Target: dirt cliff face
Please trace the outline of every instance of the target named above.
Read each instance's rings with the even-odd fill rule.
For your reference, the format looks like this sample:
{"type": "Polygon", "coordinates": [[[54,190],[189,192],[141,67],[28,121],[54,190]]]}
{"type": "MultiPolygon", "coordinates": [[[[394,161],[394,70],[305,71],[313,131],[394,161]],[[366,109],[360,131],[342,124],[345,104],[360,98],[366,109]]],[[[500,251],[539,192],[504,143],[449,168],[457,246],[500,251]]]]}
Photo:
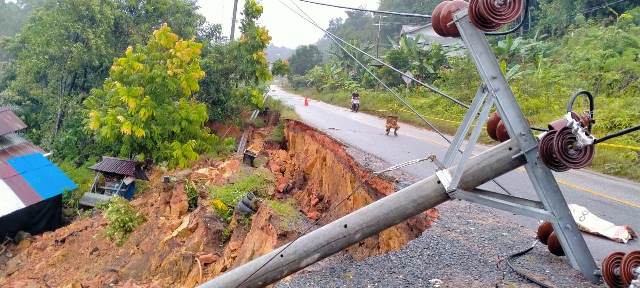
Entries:
{"type": "MultiPolygon", "coordinates": [[[[249,261],[295,239],[306,226],[301,224],[285,225],[289,219],[283,219],[267,205],[260,205],[258,211],[247,219],[235,214],[228,225],[211,209],[206,189],[200,190],[198,207],[190,212],[184,185],[184,179],[206,186],[225,184],[242,170],[240,158],[222,160],[201,160],[188,170],[168,172],[159,169],[151,174],[150,188],[131,202],[146,218],[146,222],[139,226],[120,247],[103,233],[108,222],[100,212],[74,222],[66,227],[31,238],[9,248],[10,259],[6,260],[5,253],[0,256],[0,287],[192,287],[249,261]],[[163,184],[162,177],[168,173],[182,179],[168,185],[163,184]]],[[[339,142],[300,122],[288,121],[285,128],[287,150],[266,147],[264,139],[269,133],[268,129],[258,129],[252,138],[250,148],[268,155],[268,168],[274,173],[276,182],[271,197],[287,200],[294,199],[298,209],[312,220],[320,219],[319,225],[327,223],[394,192],[394,183],[373,175],[358,165],[339,142]],[[365,178],[367,183],[358,185],[365,178]],[[336,204],[347,198],[340,206],[336,204]]],[[[400,248],[428,228],[437,211],[432,209],[426,213],[397,225],[349,248],[349,253],[358,259],[400,248]]]]}
{"type": "MultiPolygon", "coordinates": [[[[277,192],[292,195],[297,201],[301,210],[313,221],[322,217],[321,224],[330,222],[390,194],[395,191],[395,184],[375,175],[361,167],[346,151],[344,146],[337,141],[301,122],[288,120],[285,131],[287,141],[288,151],[281,150],[271,152],[269,166],[272,171],[277,175],[277,192]],[[365,179],[366,183],[362,184],[365,179]]],[[[358,260],[370,256],[401,248],[409,241],[419,236],[423,231],[429,227],[433,218],[437,217],[437,210],[432,210],[420,215],[386,230],[349,248],[349,252],[358,260]]]]}

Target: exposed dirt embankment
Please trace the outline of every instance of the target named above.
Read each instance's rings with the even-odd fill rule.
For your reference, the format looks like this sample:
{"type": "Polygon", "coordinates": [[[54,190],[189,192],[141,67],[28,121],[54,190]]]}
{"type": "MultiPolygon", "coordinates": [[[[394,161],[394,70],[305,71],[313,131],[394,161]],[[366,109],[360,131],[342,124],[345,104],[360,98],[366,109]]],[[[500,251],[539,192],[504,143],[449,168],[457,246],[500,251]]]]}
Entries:
{"type": "MultiPolygon", "coordinates": [[[[223,160],[205,159],[182,171],[165,171],[157,168],[151,175],[150,187],[131,203],[146,220],[132,232],[121,246],[104,234],[109,222],[101,211],[97,211],[63,228],[24,240],[18,245],[13,245],[0,256],[0,287],[192,287],[268,252],[296,238],[307,226],[300,212],[312,220],[321,219],[320,224],[329,222],[394,192],[395,186],[393,181],[374,176],[356,162],[339,142],[299,122],[287,121],[285,130],[287,151],[279,148],[279,144],[264,140],[272,133],[273,127],[257,129],[251,139],[250,148],[261,155],[256,161],[258,168],[243,167],[238,157],[223,160]],[[228,220],[216,210],[210,189],[236,183],[245,175],[252,175],[261,171],[270,175],[266,169],[271,170],[276,177],[260,195],[265,198],[252,216],[241,216],[236,213],[228,220]],[[189,189],[197,189],[197,206],[189,208],[189,189]],[[162,182],[165,175],[174,175],[174,180],[168,184],[162,182]],[[350,198],[329,213],[329,209],[345,198],[350,198]],[[365,185],[359,186],[358,180],[369,179],[365,185]]],[[[357,259],[398,249],[429,227],[432,217],[437,217],[437,210],[433,210],[397,225],[350,248],[349,252],[357,259]]]]}
{"type": "MultiPolygon", "coordinates": [[[[290,120],[286,122],[285,133],[289,151],[280,150],[271,152],[269,164],[270,169],[277,175],[277,192],[292,195],[297,201],[301,210],[311,219],[315,220],[323,217],[320,223],[324,224],[339,218],[390,194],[395,191],[395,184],[391,181],[374,175],[369,171],[361,167],[346,151],[344,146],[334,139],[301,122],[290,120]],[[365,179],[367,183],[361,184],[365,179]]],[[[437,210],[433,209],[384,231],[348,249],[355,259],[362,259],[366,257],[398,249],[417,237],[430,226],[433,219],[438,216],[437,210]]]]}

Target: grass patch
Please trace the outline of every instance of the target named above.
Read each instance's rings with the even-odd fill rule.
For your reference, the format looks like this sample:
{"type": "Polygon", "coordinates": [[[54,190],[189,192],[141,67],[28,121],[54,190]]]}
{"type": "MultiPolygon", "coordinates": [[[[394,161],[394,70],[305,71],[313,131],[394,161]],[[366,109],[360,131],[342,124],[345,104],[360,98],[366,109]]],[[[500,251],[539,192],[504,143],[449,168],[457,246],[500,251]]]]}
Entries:
{"type": "Polygon", "coordinates": [[[280,112],[280,120],[285,119],[300,120],[299,116],[291,106],[285,104],[281,101],[277,99],[269,99],[269,100],[266,105],[271,111],[276,111],[280,112]]]}
{"type": "Polygon", "coordinates": [[[284,123],[281,121],[273,130],[268,137],[268,140],[271,141],[281,143],[285,142],[284,123]]]}
{"type": "Polygon", "coordinates": [[[266,203],[274,212],[274,213],[280,217],[281,221],[281,228],[286,229],[290,229],[291,225],[299,221],[302,217],[296,206],[296,202],[293,198],[289,198],[283,201],[273,200],[267,200],[266,203]]]}
{"type": "Polygon", "coordinates": [[[266,170],[262,169],[258,169],[247,175],[242,176],[232,183],[222,186],[209,187],[209,194],[211,202],[215,212],[228,223],[233,215],[233,210],[236,205],[245,194],[249,192],[254,192],[259,197],[264,197],[267,193],[269,189],[272,189],[273,183],[273,176],[266,170]]]}
{"type": "Polygon", "coordinates": [[[185,191],[187,195],[188,203],[188,211],[192,211],[197,207],[198,203],[198,192],[196,184],[194,182],[187,180],[184,187],[185,187],[185,191]]]}
{"type": "MultiPolygon", "coordinates": [[[[423,92],[405,89],[400,91],[401,95],[426,118],[431,121],[440,130],[451,135],[455,134],[466,110],[451,104],[445,99],[438,97],[429,97],[423,92]]],[[[601,145],[596,148],[596,155],[593,162],[589,168],[595,171],[638,181],[640,180],[640,151],[601,145]]],[[[375,115],[382,116],[393,114],[399,116],[401,121],[425,128],[429,128],[410,111],[400,105],[393,95],[380,91],[366,90],[361,92],[361,111],[375,115]]],[[[556,99],[518,97],[518,101],[524,113],[531,122],[532,126],[545,127],[547,123],[562,116],[568,98],[556,99]],[[548,104],[542,106],[543,102],[548,104]]],[[[332,104],[348,108],[350,104],[350,93],[346,91],[326,91],[319,92],[315,89],[299,89],[291,92],[332,104]]],[[[608,118],[613,117],[601,112],[597,117],[597,122],[594,127],[594,134],[600,137],[616,130],[608,127],[604,124],[598,125],[598,123],[606,123],[608,118]]],[[[634,140],[638,133],[606,142],[609,143],[634,146],[640,146],[640,142],[634,140]]],[[[479,141],[488,144],[496,144],[488,136],[484,130],[479,141]]],[[[602,100],[599,107],[606,105],[602,100]]],[[[606,106],[602,110],[607,111],[606,106]]]]}

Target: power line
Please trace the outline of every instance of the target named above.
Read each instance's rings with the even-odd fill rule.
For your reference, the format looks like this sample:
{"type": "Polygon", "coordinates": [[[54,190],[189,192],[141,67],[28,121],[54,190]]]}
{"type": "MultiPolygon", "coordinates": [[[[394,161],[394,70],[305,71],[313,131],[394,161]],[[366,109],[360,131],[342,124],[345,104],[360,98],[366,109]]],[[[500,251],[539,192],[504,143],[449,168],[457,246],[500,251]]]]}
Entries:
{"type": "Polygon", "coordinates": [[[411,17],[427,18],[431,18],[431,15],[419,14],[413,13],[395,12],[391,11],[373,10],[360,8],[356,8],[338,5],[318,2],[306,0],[300,0],[298,1],[319,5],[332,7],[346,9],[366,12],[370,12],[376,14],[382,14],[402,16],[411,17]]]}
{"type": "MultiPolygon", "coordinates": [[[[355,61],[359,65],[379,83],[393,95],[426,124],[438,134],[447,141],[451,143],[449,139],[434,125],[423,116],[412,106],[395,91],[388,86],[374,73],[365,65],[360,61],[350,52],[341,44],[336,40],[340,40],[347,43],[349,43],[331,33],[327,31],[334,42],[337,45],[355,61]]],[[[301,11],[299,12],[295,10],[280,0],[277,0],[284,5],[293,12],[305,20],[322,30],[325,31],[324,29],[320,27],[318,23],[314,21],[311,17],[294,2],[291,0],[291,3],[297,8],[301,11]]],[[[348,45],[351,47],[355,47],[356,46],[348,45]]]]}
{"type": "Polygon", "coordinates": [[[423,82],[404,72],[386,63],[377,57],[374,56],[344,40],[334,34],[323,28],[315,22],[311,22],[303,17],[303,18],[324,32],[328,35],[348,46],[367,56],[373,60],[384,66],[421,85],[427,88],[433,92],[448,99],[452,101],[456,104],[467,109],[470,107],[468,105],[453,97],[445,93],[439,89],[433,86],[423,82]]]}
{"type": "Polygon", "coordinates": [[[599,10],[599,9],[607,7],[618,3],[625,2],[628,0],[618,0],[611,3],[605,3],[604,5],[592,8],[590,8],[586,10],[582,11],[583,14],[593,12],[591,11],[599,10]]]}
{"type": "MultiPolygon", "coordinates": [[[[337,45],[356,62],[369,74],[409,109],[420,119],[448,143],[451,144],[451,140],[442,133],[435,125],[430,122],[423,116],[404,99],[393,90],[390,88],[351,53],[342,45],[336,40],[339,40],[345,43],[363,53],[371,57],[370,55],[345,41],[331,33],[330,34],[331,38],[334,42],[337,45]]],[[[302,15],[283,2],[282,0],[277,0],[297,15],[321,30],[326,31],[320,27],[318,23],[316,22],[302,9],[292,0],[289,1],[306,16],[302,15]]],[[[507,194],[512,195],[504,186],[495,179],[491,181],[495,184],[507,194]]],[[[459,149],[458,150],[461,154],[463,151],[459,149]]],[[[382,62],[381,63],[386,65],[386,63],[382,62]]]]}

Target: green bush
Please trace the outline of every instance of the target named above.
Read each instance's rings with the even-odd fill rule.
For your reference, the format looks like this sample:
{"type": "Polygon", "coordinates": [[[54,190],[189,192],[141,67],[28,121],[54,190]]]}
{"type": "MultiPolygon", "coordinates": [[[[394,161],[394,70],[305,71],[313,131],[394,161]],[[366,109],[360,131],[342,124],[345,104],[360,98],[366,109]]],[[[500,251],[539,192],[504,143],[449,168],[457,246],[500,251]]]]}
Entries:
{"type": "Polygon", "coordinates": [[[253,192],[258,196],[263,196],[267,195],[267,191],[273,187],[273,176],[266,170],[257,170],[250,174],[239,178],[236,182],[221,186],[209,187],[209,197],[215,212],[225,221],[229,222],[233,214],[233,210],[236,205],[245,194],[249,192],[253,192]]]}
{"type": "Polygon", "coordinates": [[[57,162],[58,167],[75,183],[77,184],[78,188],[72,191],[65,191],[63,194],[63,205],[67,208],[76,209],[79,201],[83,194],[89,191],[95,177],[95,173],[87,168],[91,166],[96,162],[90,161],[79,167],[68,161],[57,162]]]}
{"type": "Polygon", "coordinates": [[[125,199],[116,195],[105,205],[104,216],[108,221],[108,225],[106,229],[106,234],[110,239],[115,240],[117,245],[122,245],[131,233],[140,225],[145,222],[144,216],[139,212],[125,199]]]}
{"type": "Polygon", "coordinates": [[[185,191],[187,195],[188,203],[188,211],[192,211],[197,207],[198,203],[198,192],[196,184],[194,182],[187,180],[185,184],[185,191]]]}

